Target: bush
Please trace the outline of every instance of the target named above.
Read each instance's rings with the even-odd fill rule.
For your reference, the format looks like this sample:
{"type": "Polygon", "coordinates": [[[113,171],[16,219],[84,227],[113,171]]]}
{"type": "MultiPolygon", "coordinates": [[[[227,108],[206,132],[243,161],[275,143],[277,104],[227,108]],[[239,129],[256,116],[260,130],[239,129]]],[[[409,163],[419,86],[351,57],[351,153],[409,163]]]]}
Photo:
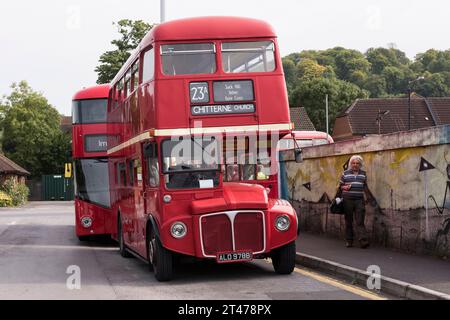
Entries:
{"type": "Polygon", "coordinates": [[[29,190],[27,186],[23,184],[16,183],[16,181],[12,178],[10,178],[6,180],[1,188],[6,195],[10,197],[12,206],[19,206],[24,205],[27,201],[29,193],[29,190]]]}
{"type": "Polygon", "coordinates": [[[9,195],[2,191],[0,191],[0,207],[7,207],[12,206],[12,199],[9,195]]]}

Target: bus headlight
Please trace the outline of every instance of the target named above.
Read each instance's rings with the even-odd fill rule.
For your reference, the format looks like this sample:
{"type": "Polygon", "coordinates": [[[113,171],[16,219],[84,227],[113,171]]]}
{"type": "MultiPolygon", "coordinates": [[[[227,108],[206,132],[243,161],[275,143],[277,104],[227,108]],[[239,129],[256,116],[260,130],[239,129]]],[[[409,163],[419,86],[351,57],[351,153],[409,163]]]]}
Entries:
{"type": "Polygon", "coordinates": [[[169,195],[165,195],[163,198],[164,203],[170,203],[172,199],[173,198],[169,195]]]}
{"type": "Polygon", "coordinates": [[[81,219],[81,223],[84,228],[86,228],[86,229],[91,227],[93,222],[92,218],[90,217],[82,217],[81,219]]]}
{"type": "Polygon", "coordinates": [[[275,225],[276,229],[282,232],[287,231],[289,228],[291,223],[289,217],[285,215],[283,215],[276,218],[275,225]]]}
{"type": "Polygon", "coordinates": [[[183,238],[187,233],[187,228],[185,224],[181,222],[175,222],[171,227],[171,234],[174,238],[179,239],[183,238]]]}

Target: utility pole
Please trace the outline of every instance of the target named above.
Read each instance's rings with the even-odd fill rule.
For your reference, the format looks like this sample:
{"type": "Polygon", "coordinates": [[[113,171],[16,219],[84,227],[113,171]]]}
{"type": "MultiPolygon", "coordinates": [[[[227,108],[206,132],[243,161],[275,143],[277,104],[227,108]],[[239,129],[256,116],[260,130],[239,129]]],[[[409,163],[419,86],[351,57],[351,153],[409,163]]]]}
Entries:
{"type": "Polygon", "coordinates": [[[166,15],[165,10],[166,12],[165,7],[165,0],[160,0],[160,23],[166,22],[164,21],[166,20],[165,13],[166,15]]]}
{"type": "Polygon", "coordinates": [[[328,142],[329,136],[329,109],[328,94],[326,94],[326,126],[327,140],[328,142]]]}
{"type": "Polygon", "coordinates": [[[412,130],[411,129],[411,94],[412,92],[411,87],[411,83],[408,88],[408,131],[412,130]]]}

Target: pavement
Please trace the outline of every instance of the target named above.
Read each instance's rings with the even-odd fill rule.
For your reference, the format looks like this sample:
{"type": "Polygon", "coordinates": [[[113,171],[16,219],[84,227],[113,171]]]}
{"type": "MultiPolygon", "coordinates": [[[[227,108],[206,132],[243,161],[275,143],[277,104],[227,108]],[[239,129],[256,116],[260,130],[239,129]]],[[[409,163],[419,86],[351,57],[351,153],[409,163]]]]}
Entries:
{"type": "Polygon", "coordinates": [[[392,294],[403,298],[418,299],[450,299],[450,261],[431,256],[415,255],[395,251],[382,247],[372,246],[367,249],[360,249],[357,244],[351,248],[346,248],[344,240],[302,232],[297,240],[297,263],[306,267],[346,278],[353,282],[366,283],[368,276],[373,274],[367,271],[370,266],[378,266],[381,272],[381,292],[392,294]]]}

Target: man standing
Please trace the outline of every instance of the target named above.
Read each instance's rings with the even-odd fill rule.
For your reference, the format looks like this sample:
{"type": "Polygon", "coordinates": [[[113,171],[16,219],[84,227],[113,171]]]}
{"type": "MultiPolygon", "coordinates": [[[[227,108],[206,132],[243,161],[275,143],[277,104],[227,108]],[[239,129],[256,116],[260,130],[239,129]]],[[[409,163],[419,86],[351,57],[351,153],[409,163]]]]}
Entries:
{"type": "Polygon", "coordinates": [[[352,247],[354,235],[353,230],[353,220],[355,220],[358,239],[362,248],[367,248],[369,245],[368,235],[364,224],[365,222],[365,208],[364,193],[371,195],[368,189],[366,172],[361,169],[363,165],[363,160],[361,156],[357,155],[351,157],[349,164],[349,169],[344,172],[340,180],[340,188],[342,192],[345,216],[346,228],[346,247],[352,247]]]}

